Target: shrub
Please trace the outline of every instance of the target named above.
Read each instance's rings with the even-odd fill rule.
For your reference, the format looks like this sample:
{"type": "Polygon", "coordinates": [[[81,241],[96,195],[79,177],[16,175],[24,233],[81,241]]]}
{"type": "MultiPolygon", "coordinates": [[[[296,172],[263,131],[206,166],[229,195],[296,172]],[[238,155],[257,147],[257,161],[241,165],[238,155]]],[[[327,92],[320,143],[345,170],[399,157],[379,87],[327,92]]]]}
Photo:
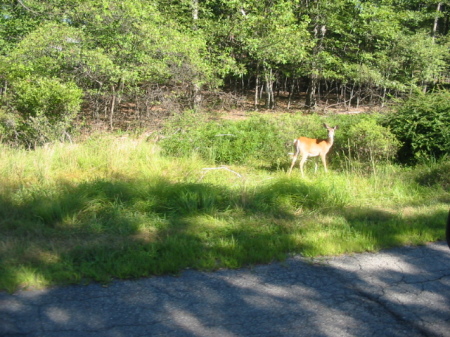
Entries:
{"type": "Polygon", "coordinates": [[[389,161],[394,158],[399,148],[400,143],[390,131],[389,129],[379,124],[375,118],[361,120],[361,121],[356,124],[350,126],[348,130],[344,133],[347,137],[347,143],[341,144],[347,156],[352,159],[355,159],[361,162],[372,162],[389,161]]]}
{"type": "Polygon", "coordinates": [[[68,131],[71,127],[74,119],[77,115],[80,109],[82,95],[82,91],[73,82],[63,83],[56,79],[42,78],[37,79],[27,78],[13,83],[11,96],[5,100],[11,111],[8,118],[3,118],[1,122],[4,128],[13,128],[14,132],[9,132],[18,135],[20,142],[29,146],[34,146],[42,144],[49,141],[62,140],[68,136],[68,131]],[[10,122],[14,119],[14,123],[10,122]]]}
{"type": "Polygon", "coordinates": [[[17,131],[17,126],[18,120],[16,115],[11,113],[6,112],[5,110],[0,108],[0,142],[5,143],[10,142],[14,142],[16,141],[18,136],[17,131]]]}
{"type": "Polygon", "coordinates": [[[426,161],[443,157],[445,154],[450,152],[450,92],[446,91],[441,91],[428,94],[419,93],[414,95],[402,104],[387,118],[386,123],[403,145],[399,152],[399,159],[403,162],[415,163],[421,161],[426,161]]]}
{"type": "Polygon", "coordinates": [[[216,121],[208,121],[206,117],[199,114],[187,114],[177,117],[168,124],[163,132],[165,137],[160,141],[164,154],[175,156],[183,156],[190,155],[195,152],[205,159],[224,164],[240,164],[252,159],[261,160],[272,163],[286,156],[286,150],[274,123],[264,117],[256,117],[241,121],[220,120],[216,121]]]}
{"type": "Polygon", "coordinates": [[[326,159],[330,164],[339,163],[340,154],[347,160],[351,160],[372,165],[376,162],[391,160],[395,155],[400,145],[398,141],[388,128],[379,123],[380,117],[376,115],[346,116],[342,115],[324,118],[320,116],[287,115],[281,116],[253,116],[248,119],[236,121],[224,120],[209,120],[207,115],[186,113],[175,117],[165,126],[163,139],[160,143],[164,154],[175,156],[189,156],[194,152],[204,159],[223,164],[240,164],[254,160],[267,163],[264,165],[272,168],[289,165],[290,160],[287,154],[292,151],[292,140],[301,136],[322,139],[326,137],[326,131],[323,127],[323,121],[333,126],[339,125],[339,129],[336,133],[335,143],[331,150],[332,155],[326,159]]]}

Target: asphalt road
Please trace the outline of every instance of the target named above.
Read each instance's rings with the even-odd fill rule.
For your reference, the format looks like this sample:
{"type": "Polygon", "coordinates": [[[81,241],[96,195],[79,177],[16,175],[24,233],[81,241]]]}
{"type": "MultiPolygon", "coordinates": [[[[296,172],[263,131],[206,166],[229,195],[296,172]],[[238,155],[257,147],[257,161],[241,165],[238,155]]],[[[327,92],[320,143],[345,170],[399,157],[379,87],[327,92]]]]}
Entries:
{"type": "Polygon", "coordinates": [[[152,336],[309,336],[390,336],[450,336],[450,248],[443,242],[420,247],[405,247],[374,254],[369,253],[311,260],[299,257],[291,258],[285,262],[236,270],[226,270],[210,273],[186,271],[179,277],[155,277],[130,281],[117,281],[106,287],[98,285],[59,287],[36,291],[21,291],[12,295],[0,292],[0,336],[46,336],[51,337],[94,336],[123,337],[152,336]]]}

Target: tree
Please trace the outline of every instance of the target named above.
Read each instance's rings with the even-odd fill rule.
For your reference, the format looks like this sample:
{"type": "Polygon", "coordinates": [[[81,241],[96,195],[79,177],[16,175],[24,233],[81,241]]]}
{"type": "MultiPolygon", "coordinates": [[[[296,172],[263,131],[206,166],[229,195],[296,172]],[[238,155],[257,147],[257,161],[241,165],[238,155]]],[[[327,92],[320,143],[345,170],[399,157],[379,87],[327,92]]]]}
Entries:
{"type": "Polygon", "coordinates": [[[111,128],[115,126],[117,111],[125,104],[139,116],[151,116],[153,107],[171,103],[170,111],[199,108],[204,97],[218,89],[254,95],[254,106],[258,108],[264,93],[266,109],[275,107],[277,92],[289,92],[289,97],[306,92],[306,106],[313,110],[320,102],[326,106],[337,105],[383,104],[392,96],[408,96],[418,88],[427,91],[448,81],[449,1],[425,0],[223,0],[142,1],[98,0],[5,0],[0,7],[0,83],[3,106],[10,104],[7,92],[14,89],[14,84],[26,79],[39,77],[75,83],[83,92],[83,103],[96,119],[102,114],[107,117],[111,128]]]}
{"type": "Polygon", "coordinates": [[[210,35],[210,44],[220,44],[224,50],[235,56],[237,68],[241,70],[238,76],[246,75],[254,78],[255,100],[255,109],[258,105],[260,85],[264,84],[266,96],[266,108],[273,108],[275,104],[273,85],[277,71],[285,64],[300,64],[306,56],[306,51],[310,46],[309,37],[306,30],[307,21],[301,21],[293,14],[296,7],[295,3],[291,1],[260,1],[250,0],[242,2],[231,1],[214,1],[210,3],[211,26],[214,33],[210,35]]]}
{"type": "Polygon", "coordinates": [[[163,85],[169,86],[168,93],[176,91],[179,97],[192,98],[192,91],[204,85],[214,85],[216,76],[207,58],[206,45],[201,33],[193,30],[185,31],[177,23],[163,18],[153,4],[136,1],[121,2],[112,0],[87,0],[77,3],[72,3],[72,7],[62,7],[54,9],[54,13],[65,13],[62,22],[49,21],[23,38],[9,54],[9,60],[15,60],[13,68],[6,71],[6,77],[11,78],[31,73],[72,80],[85,91],[85,97],[89,98],[91,107],[108,108],[110,127],[113,128],[114,114],[123,97],[132,93],[136,98],[148,93],[149,87],[163,85]]]}

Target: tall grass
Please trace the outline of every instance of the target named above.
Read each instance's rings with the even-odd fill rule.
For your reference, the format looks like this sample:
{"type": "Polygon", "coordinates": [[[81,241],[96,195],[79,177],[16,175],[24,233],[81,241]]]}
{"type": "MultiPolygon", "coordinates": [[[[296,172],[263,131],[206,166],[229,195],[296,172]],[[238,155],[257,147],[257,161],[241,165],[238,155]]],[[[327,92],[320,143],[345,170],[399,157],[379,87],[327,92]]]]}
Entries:
{"type": "Polygon", "coordinates": [[[285,172],[287,161],[276,169],[256,163],[222,167],[197,156],[171,157],[163,155],[156,144],[127,137],[93,137],[79,144],[58,144],[30,151],[0,147],[0,289],[11,291],[21,287],[41,287],[51,285],[94,281],[107,282],[114,278],[128,278],[179,272],[185,268],[212,270],[224,267],[231,268],[283,259],[292,252],[312,256],[377,250],[397,245],[416,244],[443,239],[445,219],[450,201],[448,174],[449,163],[445,161],[413,169],[385,164],[377,166],[376,174],[363,171],[351,171],[336,166],[332,172],[314,174],[309,165],[308,178],[302,179],[296,170],[289,178],[285,172]]]}

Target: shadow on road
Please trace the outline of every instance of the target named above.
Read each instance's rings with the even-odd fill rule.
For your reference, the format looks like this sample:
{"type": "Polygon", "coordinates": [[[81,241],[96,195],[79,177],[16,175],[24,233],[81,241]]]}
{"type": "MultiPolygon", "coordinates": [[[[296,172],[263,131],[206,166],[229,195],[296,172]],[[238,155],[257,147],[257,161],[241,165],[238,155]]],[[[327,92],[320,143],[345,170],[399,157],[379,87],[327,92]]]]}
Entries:
{"type": "Polygon", "coordinates": [[[284,262],[238,270],[222,270],[212,273],[186,271],[179,277],[157,277],[128,281],[113,282],[108,288],[97,285],[61,287],[39,291],[19,292],[13,295],[0,293],[0,335],[5,336],[208,336],[436,336],[450,336],[450,249],[442,242],[420,247],[405,247],[374,254],[362,254],[323,259],[306,260],[297,256],[284,262]]]}

